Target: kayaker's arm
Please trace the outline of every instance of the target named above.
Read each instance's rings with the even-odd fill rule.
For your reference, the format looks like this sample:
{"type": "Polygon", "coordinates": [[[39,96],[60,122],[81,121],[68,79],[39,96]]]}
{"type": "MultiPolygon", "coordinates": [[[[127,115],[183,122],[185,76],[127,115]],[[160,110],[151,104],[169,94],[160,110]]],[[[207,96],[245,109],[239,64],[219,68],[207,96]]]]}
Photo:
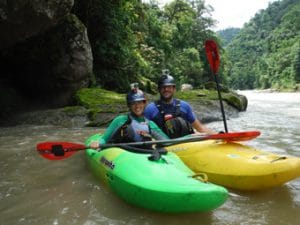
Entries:
{"type": "Polygon", "coordinates": [[[181,101],[182,107],[184,108],[186,115],[186,119],[191,125],[195,131],[204,134],[215,134],[217,133],[208,128],[198,120],[195,114],[192,109],[191,105],[184,101],[181,101]]]}
{"type": "Polygon", "coordinates": [[[107,142],[111,137],[115,131],[127,121],[127,115],[119,115],[121,116],[117,116],[109,125],[105,131],[103,135],[102,134],[98,142],[95,141],[91,143],[90,147],[95,149],[101,147],[101,145],[106,144],[107,142]]]}
{"type": "Polygon", "coordinates": [[[194,119],[196,120],[191,124],[194,129],[198,132],[200,133],[211,134],[215,134],[217,133],[203,125],[198,119],[194,119]]]}

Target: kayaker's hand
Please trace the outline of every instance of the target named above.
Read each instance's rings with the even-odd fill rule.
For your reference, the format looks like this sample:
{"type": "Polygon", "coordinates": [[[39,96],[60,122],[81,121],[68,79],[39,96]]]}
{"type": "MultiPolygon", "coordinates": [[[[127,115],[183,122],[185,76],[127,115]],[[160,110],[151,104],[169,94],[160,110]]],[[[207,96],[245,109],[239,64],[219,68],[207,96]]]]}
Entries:
{"type": "Polygon", "coordinates": [[[94,149],[98,149],[100,146],[99,142],[94,141],[94,143],[93,141],[90,145],[90,148],[94,149]]]}

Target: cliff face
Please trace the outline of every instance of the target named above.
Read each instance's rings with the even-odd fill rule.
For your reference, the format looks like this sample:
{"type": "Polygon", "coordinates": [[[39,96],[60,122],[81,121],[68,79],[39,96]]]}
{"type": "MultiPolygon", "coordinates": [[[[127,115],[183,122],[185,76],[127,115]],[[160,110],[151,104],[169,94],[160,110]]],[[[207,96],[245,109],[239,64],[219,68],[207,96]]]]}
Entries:
{"type": "Polygon", "coordinates": [[[0,0],[0,27],[1,31],[0,40],[0,49],[8,48],[14,45],[19,42],[25,41],[29,38],[38,35],[43,32],[49,29],[49,27],[54,26],[67,14],[69,13],[71,9],[74,2],[73,0],[53,0],[49,1],[29,0],[0,0]]]}
{"type": "Polygon", "coordinates": [[[34,0],[0,0],[0,98],[0,105],[2,109],[12,110],[32,105],[48,107],[57,106],[63,106],[71,103],[73,94],[80,88],[88,86],[89,78],[92,73],[92,64],[93,58],[86,28],[76,16],[70,13],[74,2],[73,0],[50,0],[46,1],[34,0]]]}

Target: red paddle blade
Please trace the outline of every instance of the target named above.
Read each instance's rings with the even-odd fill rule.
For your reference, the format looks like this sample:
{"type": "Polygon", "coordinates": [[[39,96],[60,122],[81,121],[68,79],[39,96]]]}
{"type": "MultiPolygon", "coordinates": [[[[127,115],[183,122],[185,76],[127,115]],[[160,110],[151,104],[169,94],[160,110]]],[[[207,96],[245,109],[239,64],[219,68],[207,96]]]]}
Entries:
{"type": "Polygon", "coordinates": [[[87,147],[85,145],[81,144],[66,142],[45,142],[37,144],[37,150],[40,154],[43,157],[50,160],[59,160],[64,159],[69,157],[75,153],[80,150],[85,150],[87,147]]]}
{"type": "Polygon", "coordinates": [[[216,74],[218,70],[220,62],[219,52],[218,51],[218,47],[215,41],[213,40],[207,40],[205,43],[205,49],[208,61],[213,72],[214,73],[216,74]]]}
{"type": "Polygon", "coordinates": [[[228,142],[232,142],[247,141],[255,138],[261,134],[260,131],[246,131],[242,132],[236,132],[224,133],[209,135],[209,139],[221,139],[228,142]]]}

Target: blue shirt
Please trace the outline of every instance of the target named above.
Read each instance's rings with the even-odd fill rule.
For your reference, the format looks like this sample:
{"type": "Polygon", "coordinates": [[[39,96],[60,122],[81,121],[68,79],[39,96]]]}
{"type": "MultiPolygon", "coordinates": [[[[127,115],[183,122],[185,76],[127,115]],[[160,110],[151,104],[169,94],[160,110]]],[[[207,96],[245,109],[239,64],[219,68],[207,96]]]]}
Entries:
{"type": "MultiPolygon", "coordinates": [[[[144,116],[148,119],[153,121],[160,127],[162,127],[164,122],[164,117],[163,119],[159,111],[159,110],[154,102],[152,102],[146,106],[144,113],[144,116]]],[[[180,107],[181,117],[186,120],[190,123],[192,124],[196,119],[196,117],[192,110],[191,106],[186,102],[182,100],[180,100],[180,107]]],[[[161,106],[162,110],[164,110],[165,114],[174,114],[176,111],[176,102],[174,98],[172,102],[173,103],[167,104],[162,103],[161,106]]]]}

